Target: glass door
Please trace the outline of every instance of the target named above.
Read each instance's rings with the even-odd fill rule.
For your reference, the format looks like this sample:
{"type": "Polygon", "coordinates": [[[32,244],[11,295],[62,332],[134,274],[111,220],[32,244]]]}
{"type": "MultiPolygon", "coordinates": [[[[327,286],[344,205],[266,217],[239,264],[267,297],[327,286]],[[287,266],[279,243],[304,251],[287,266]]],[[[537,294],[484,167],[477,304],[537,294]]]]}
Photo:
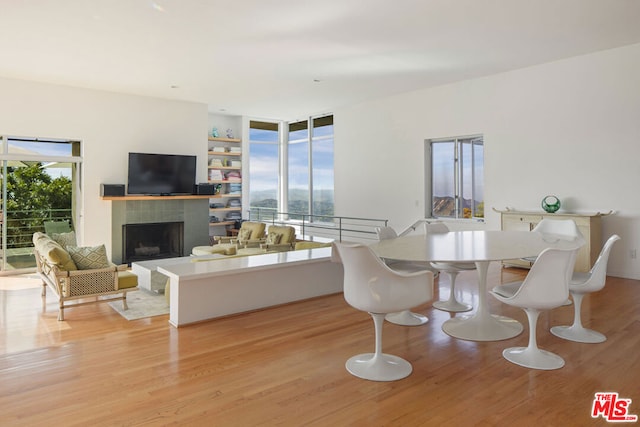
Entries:
{"type": "Polygon", "coordinates": [[[35,263],[32,248],[32,237],[34,232],[39,231],[52,233],[74,230],[78,222],[78,205],[80,188],[80,168],[81,162],[79,141],[34,138],[2,137],[2,150],[0,155],[2,196],[0,207],[1,232],[0,269],[3,273],[15,273],[34,269],[35,263]]]}

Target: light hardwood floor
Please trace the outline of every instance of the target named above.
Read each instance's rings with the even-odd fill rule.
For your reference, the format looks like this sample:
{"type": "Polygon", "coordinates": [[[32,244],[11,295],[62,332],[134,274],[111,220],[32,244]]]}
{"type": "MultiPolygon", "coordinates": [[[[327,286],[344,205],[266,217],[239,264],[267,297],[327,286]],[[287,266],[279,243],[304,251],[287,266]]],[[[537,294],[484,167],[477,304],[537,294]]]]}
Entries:
{"type": "MultiPolygon", "coordinates": [[[[128,322],[106,304],[84,306],[66,310],[64,323],[56,321],[57,305],[50,296],[43,307],[38,280],[0,278],[0,426],[137,426],[174,425],[197,426],[452,426],[535,425],[540,426],[605,425],[603,418],[591,419],[590,412],[595,392],[614,391],[631,400],[630,413],[640,414],[640,281],[609,278],[604,291],[586,297],[583,306],[584,324],[605,333],[609,339],[603,344],[582,344],[565,341],[549,334],[550,326],[571,323],[573,308],[568,305],[540,315],[538,332],[539,346],[565,357],[566,367],[553,371],[530,370],[511,364],[500,356],[505,347],[527,344],[528,332],[507,341],[477,343],[450,338],[440,327],[450,315],[425,305],[414,310],[426,314],[431,321],[420,327],[405,327],[384,323],[383,350],[410,360],[415,371],[405,380],[386,383],[365,381],[349,375],[343,365],[352,354],[373,351],[373,323],[368,315],[349,307],[340,294],[179,328],[170,327],[167,315],[128,322]]],[[[526,271],[512,268],[502,269],[495,262],[490,268],[489,285],[521,278],[526,271]]],[[[464,272],[457,278],[463,301],[473,301],[475,272],[464,272]]],[[[512,316],[527,325],[524,312],[501,304],[489,295],[492,312],[512,316]]],[[[447,277],[435,287],[447,296],[447,277]]]]}

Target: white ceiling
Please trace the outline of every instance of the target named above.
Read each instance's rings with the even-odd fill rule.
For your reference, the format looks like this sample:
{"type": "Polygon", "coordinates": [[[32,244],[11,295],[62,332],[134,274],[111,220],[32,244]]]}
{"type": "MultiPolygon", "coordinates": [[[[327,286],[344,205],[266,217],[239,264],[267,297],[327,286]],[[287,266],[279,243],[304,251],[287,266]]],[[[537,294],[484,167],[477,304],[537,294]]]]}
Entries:
{"type": "Polygon", "coordinates": [[[5,77],[206,103],[211,111],[267,118],[292,119],[391,94],[477,77],[597,51],[640,42],[640,0],[627,0],[207,0],[0,0],[0,76],[5,77]]]}

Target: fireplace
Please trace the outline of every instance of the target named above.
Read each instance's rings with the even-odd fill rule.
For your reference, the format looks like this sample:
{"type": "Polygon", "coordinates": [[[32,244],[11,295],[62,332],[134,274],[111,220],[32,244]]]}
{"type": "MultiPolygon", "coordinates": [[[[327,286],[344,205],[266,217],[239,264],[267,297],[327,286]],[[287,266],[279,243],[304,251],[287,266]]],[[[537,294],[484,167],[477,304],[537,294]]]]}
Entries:
{"type": "Polygon", "coordinates": [[[163,222],[159,223],[124,224],[122,227],[123,257],[123,263],[129,264],[132,262],[156,259],[179,257],[183,256],[184,240],[184,222],[163,222]]]}

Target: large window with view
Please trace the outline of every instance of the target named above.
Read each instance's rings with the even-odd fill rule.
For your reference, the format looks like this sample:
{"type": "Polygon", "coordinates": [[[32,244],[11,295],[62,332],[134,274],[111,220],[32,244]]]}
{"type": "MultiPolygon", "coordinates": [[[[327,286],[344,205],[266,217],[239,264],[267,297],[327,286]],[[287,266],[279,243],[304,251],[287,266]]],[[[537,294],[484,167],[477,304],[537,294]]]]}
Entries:
{"type": "Polygon", "coordinates": [[[300,219],[303,215],[310,215],[309,220],[314,221],[323,221],[322,216],[334,216],[334,207],[333,118],[332,114],[326,116],[312,117],[306,120],[289,123],[288,134],[288,210],[289,214],[299,214],[300,219]]]}
{"type": "Polygon", "coordinates": [[[79,141],[22,137],[0,136],[0,185],[1,189],[0,210],[0,270],[15,272],[36,267],[32,251],[32,236],[35,231],[58,232],[75,230],[79,218],[80,182],[80,170],[81,162],[79,141]]]}
{"type": "Polygon", "coordinates": [[[482,136],[472,136],[432,140],[428,140],[426,144],[430,159],[430,173],[426,173],[429,181],[426,187],[430,189],[431,213],[432,217],[480,219],[484,217],[484,150],[482,136]]]}
{"type": "Polygon", "coordinates": [[[259,210],[278,212],[279,189],[280,183],[280,123],[250,120],[249,137],[249,201],[250,209],[259,208],[259,210]]]}
{"type": "Polygon", "coordinates": [[[251,120],[249,128],[249,201],[252,217],[256,211],[260,218],[277,213],[288,214],[288,219],[312,221],[322,221],[322,216],[334,216],[333,145],[333,115],[309,117],[305,120],[286,123],[271,122],[251,120]]]}

